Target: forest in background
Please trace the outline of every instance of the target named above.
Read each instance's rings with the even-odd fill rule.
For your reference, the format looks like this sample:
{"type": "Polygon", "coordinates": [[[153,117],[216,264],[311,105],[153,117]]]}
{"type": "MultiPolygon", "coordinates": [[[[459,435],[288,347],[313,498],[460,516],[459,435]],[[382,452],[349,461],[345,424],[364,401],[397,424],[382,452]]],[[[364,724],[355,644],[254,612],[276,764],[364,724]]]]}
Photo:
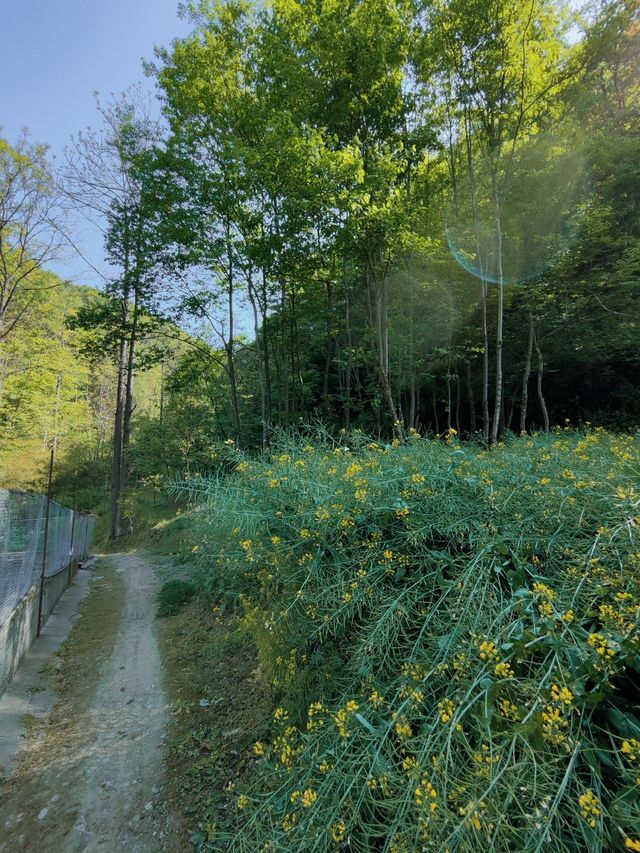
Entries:
{"type": "MultiPolygon", "coordinates": [[[[115,354],[102,350],[103,339],[74,324],[76,313],[93,309],[104,300],[103,294],[92,288],[72,285],[49,273],[43,273],[37,301],[29,307],[18,333],[7,338],[3,346],[0,367],[0,422],[3,438],[0,450],[0,486],[46,492],[51,445],[55,444],[54,488],[56,497],[69,505],[76,503],[107,516],[111,470],[115,390],[117,381],[115,354]]],[[[163,479],[173,476],[177,470],[198,470],[212,464],[215,454],[212,447],[227,428],[221,394],[215,390],[216,371],[209,377],[192,369],[191,359],[179,342],[184,337],[175,327],[168,340],[155,334],[146,343],[146,351],[154,350],[150,365],[136,378],[135,429],[130,454],[132,470],[130,505],[140,496],[136,488],[152,499],[159,497],[163,479]]]]}

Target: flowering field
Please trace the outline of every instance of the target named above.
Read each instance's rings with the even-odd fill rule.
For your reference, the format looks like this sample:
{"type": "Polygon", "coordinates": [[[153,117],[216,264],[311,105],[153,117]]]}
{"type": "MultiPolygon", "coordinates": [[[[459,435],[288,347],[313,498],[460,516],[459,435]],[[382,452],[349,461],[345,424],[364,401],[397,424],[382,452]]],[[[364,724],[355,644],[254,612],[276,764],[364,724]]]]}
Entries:
{"type": "Polygon", "coordinates": [[[218,480],[194,480],[188,487],[199,504],[195,551],[203,578],[213,595],[240,609],[242,625],[258,649],[261,676],[271,684],[273,700],[271,735],[253,746],[255,769],[246,787],[232,792],[238,821],[233,833],[211,840],[232,850],[316,851],[586,851],[640,850],[640,438],[595,431],[584,434],[565,429],[546,436],[515,438],[489,452],[456,440],[430,441],[413,434],[407,443],[384,446],[356,434],[348,437],[349,446],[292,443],[257,461],[235,454],[236,473],[218,480]]]}

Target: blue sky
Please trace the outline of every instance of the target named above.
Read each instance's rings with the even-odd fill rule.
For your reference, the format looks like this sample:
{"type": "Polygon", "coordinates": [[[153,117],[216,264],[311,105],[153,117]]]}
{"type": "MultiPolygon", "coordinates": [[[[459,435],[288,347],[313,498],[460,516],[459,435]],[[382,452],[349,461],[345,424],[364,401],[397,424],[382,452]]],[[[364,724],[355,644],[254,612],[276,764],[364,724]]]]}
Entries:
{"type": "MultiPolygon", "coordinates": [[[[152,59],[154,45],[168,45],[172,39],[188,32],[190,25],[177,17],[177,0],[5,0],[0,18],[2,29],[2,56],[0,60],[0,121],[3,136],[14,142],[23,127],[29,128],[33,142],[49,143],[52,155],[61,156],[72,135],[88,126],[99,127],[95,106],[94,92],[98,91],[104,100],[138,82],[152,92],[154,82],[145,78],[141,66],[142,59],[152,59]]],[[[63,266],[58,264],[54,271],[79,283],[97,284],[98,280],[80,259],[76,258],[63,266]]],[[[88,257],[95,266],[103,266],[102,238],[98,233],[86,228],[78,236],[88,257]]]]}

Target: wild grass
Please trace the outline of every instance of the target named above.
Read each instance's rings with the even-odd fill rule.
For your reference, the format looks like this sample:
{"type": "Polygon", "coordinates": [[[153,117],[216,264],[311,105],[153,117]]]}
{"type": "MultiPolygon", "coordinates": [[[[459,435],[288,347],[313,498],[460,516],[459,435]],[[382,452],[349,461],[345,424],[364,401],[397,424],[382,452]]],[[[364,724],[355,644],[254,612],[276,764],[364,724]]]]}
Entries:
{"type": "Polygon", "coordinates": [[[186,486],[197,506],[195,558],[210,592],[241,609],[244,627],[257,644],[263,676],[270,681],[274,699],[273,737],[254,746],[254,783],[236,792],[237,827],[215,840],[233,850],[319,851],[344,848],[355,851],[606,851],[640,848],[640,644],[639,621],[640,587],[640,440],[635,436],[565,430],[550,435],[514,438],[488,452],[450,437],[445,441],[423,440],[415,433],[407,443],[386,446],[357,435],[345,436],[341,446],[283,441],[277,451],[256,461],[236,454],[234,475],[214,480],[195,479],[186,486]]]}
{"type": "Polygon", "coordinates": [[[163,618],[177,615],[180,611],[193,597],[196,593],[196,587],[190,582],[186,580],[178,578],[172,578],[162,584],[157,594],[157,613],[158,617],[163,618]]]}

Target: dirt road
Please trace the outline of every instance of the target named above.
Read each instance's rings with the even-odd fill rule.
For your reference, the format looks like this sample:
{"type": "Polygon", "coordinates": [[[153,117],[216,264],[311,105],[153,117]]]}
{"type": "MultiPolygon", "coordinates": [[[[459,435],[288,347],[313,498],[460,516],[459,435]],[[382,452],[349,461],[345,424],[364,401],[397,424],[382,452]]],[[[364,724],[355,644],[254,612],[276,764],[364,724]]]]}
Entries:
{"type": "Polygon", "coordinates": [[[23,850],[57,853],[69,851],[180,851],[179,829],[163,798],[163,761],[169,710],[163,686],[163,672],[155,632],[155,576],[147,560],[135,554],[120,554],[99,560],[93,572],[96,577],[80,618],[62,652],[54,681],[60,697],[47,722],[34,727],[15,775],[0,787],[0,852],[23,850]]]}

